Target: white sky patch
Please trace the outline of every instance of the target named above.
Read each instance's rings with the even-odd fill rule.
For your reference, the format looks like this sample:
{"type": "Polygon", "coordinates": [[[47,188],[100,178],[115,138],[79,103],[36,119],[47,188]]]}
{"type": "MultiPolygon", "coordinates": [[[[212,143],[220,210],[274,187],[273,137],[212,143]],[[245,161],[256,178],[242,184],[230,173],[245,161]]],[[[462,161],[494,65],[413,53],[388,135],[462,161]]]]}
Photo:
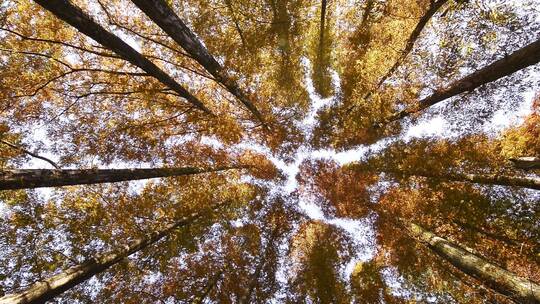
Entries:
{"type": "MultiPolygon", "coordinates": [[[[489,123],[484,126],[484,131],[487,132],[493,130],[502,130],[508,127],[522,122],[524,118],[532,113],[532,104],[536,92],[532,90],[522,94],[524,100],[515,111],[509,112],[501,110],[495,112],[492,119],[489,123]]],[[[535,76],[540,77],[540,74],[535,76]]]]}
{"type": "Polygon", "coordinates": [[[417,124],[409,128],[406,132],[403,139],[406,140],[417,137],[424,137],[438,135],[443,135],[443,137],[445,133],[450,133],[448,130],[446,121],[440,115],[429,119],[421,121],[417,124]]]}
{"type": "Polygon", "coordinates": [[[74,66],[82,63],[82,62],[76,54],[72,53],[68,53],[68,54],[64,56],[64,58],[70,65],[74,66]]]}
{"type": "Polygon", "coordinates": [[[113,29],[112,32],[122,40],[137,51],[137,52],[141,52],[141,47],[138,41],[132,36],[127,34],[120,30],[113,29]]]}

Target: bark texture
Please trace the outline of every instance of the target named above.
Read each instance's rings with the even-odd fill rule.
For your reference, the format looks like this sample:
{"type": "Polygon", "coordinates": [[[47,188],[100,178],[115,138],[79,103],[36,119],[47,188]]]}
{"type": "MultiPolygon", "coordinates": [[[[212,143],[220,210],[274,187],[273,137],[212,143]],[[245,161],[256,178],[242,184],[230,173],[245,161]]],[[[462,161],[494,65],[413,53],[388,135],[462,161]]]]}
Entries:
{"type": "Polygon", "coordinates": [[[194,167],[172,168],[147,168],[125,169],[22,169],[0,170],[0,190],[7,190],[24,189],[44,187],[55,187],[71,185],[106,183],[135,180],[164,177],[188,175],[220,171],[243,168],[242,166],[233,167],[199,168],[194,167]]]}
{"type": "Polygon", "coordinates": [[[529,170],[540,169],[540,158],[536,157],[520,157],[518,158],[511,158],[510,161],[512,161],[514,165],[514,167],[521,169],[529,170]]]}
{"type": "Polygon", "coordinates": [[[436,91],[431,95],[419,101],[417,106],[406,109],[396,113],[384,120],[378,125],[383,125],[390,122],[398,120],[425,109],[447,99],[458,95],[462,93],[472,91],[480,86],[510,75],[520,70],[540,62],[540,39],[507,56],[494,62],[483,68],[465,77],[452,83],[445,88],[436,91]]]}
{"type": "Polygon", "coordinates": [[[199,109],[209,114],[213,114],[203,103],[190,93],[170,76],[141,54],[118,37],[105,29],[100,25],[94,21],[78,7],[74,5],[68,0],[33,0],[37,3],[60,19],[74,27],[81,32],[117,54],[122,58],[128,61],[132,64],[140,68],[177,93],[182,97],[199,109]]]}
{"type": "MultiPolygon", "coordinates": [[[[53,298],[87,280],[97,274],[101,273],[130,255],[147,247],[157,242],[168,235],[175,229],[187,225],[203,215],[200,211],[199,213],[194,213],[166,226],[161,230],[150,233],[143,237],[135,240],[121,249],[114,252],[94,257],[82,264],[70,268],[60,273],[42,281],[35,283],[26,290],[17,294],[6,295],[0,299],[0,304],[13,304],[44,303],[53,298]]],[[[213,206],[213,211],[226,203],[222,202],[213,206]]]]}
{"type": "Polygon", "coordinates": [[[418,176],[442,180],[463,182],[467,182],[492,185],[513,186],[528,188],[538,190],[540,190],[540,178],[536,177],[526,177],[512,176],[497,174],[478,174],[456,173],[442,173],[444,174],[421,172],[411,172],[400,170],[391,170],[393,169],[385,170],[381,170],[381,171],[404,176],[418,176]]]}
{"type": "Polygon", "coordinates": [[[445,239],[440,237],[416,224],[412,223],[405,223],[406,228],[411,236],[424,244],[435,253],[453,265],[461,271],[479,280],[485,285],[498,293],[506,296],[520,303],[540,303],[540,285],[517,275],[492,263],[445,239]]]}
{"type": "Polygon", "coordinates": [[[241,101],[250,112],[262,123],[264,123],[263,117],[254,104],[250,100],[247,95],[232,78],[227,73],[227,72],[208,51],[195,35],[169,6],[164,0],[133,0],[131,1],[165,32],[191,56],[200,64],[219,82],[232,94],[241,101]]]}

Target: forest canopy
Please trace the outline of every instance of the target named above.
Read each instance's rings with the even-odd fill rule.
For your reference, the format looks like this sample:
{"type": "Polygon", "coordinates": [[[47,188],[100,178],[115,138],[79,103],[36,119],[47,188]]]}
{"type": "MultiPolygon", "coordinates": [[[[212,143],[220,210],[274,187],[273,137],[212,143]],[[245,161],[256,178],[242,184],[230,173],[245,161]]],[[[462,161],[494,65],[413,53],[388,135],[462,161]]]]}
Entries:
{"type": "Polygon", "coordinates": [[[0,9],[0,304],[18,303],[540,303],[540,27],[540,0],[1,0],[0,9]]]}

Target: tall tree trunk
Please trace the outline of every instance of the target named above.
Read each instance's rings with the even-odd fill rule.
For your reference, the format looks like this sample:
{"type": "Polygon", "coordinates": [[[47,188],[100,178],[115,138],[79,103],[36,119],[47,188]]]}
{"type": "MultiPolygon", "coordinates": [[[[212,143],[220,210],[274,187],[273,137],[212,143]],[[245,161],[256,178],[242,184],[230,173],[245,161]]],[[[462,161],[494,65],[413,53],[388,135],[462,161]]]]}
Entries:
{"type": "Polygon", "coordinates": [[[0,190],[8,190],[23,189],[45,187],[55,187],[71,185],[106,183],[163,177],[179,176],[221,171],[235,169],[246,168],[246,166],[237,166],[235,167],[198,168],[194,167],[172,168],[146,168],[124,169],[12,169],[0,170],[0,190]]]}
{"type": "Polygon", "coordinates": [[[510,161],[512,161],[514,165],[514,167],[521,169],[529,170],[540,169],[540,158],[536,157],[520,157],[518,158],[511,158],[510,161]]]}
{"type": "Polygon", "coordinates": [[[275,248],[274,245],[275,240],[278,238],[278,233],[279,227],[275,227],[271,232],[267,243],[265,247],[263,255],[260,258],[259,262],[256,267],[255,271],[247,287],[247,291],[245,295],[238,302],[241,304],[246,304],[251,303],[252,294],[255,290],[262,271],[265,265],[272,250],[275,248]]]}
{"type": "Polygon", "coordinates": [[[445,173],[437,174],[439,173],[416,172],[409,172],[404,170],[386,169],[381,169],[381,171],[398,175],[407,176],[418,176],[435,179],[451,181],[468,182],[482,184],[523,187],[533,189],[540,190],[540,178],[536,177],[520,177],[496,174],[478,174],[456,173],[445,173]]]}
{"type": "Polygon", "coordinates": [[[117,54],[122,58],[137,66],[175,92],[199,109],[209,114],[213,114],[203,103],[190,93],[170,76],[141,54],[118,37],[105,29],[100,25],[94,21],[78,7],[74,5],[68,0],[33,0],[37,3],[60,19],[74,27],[81,32],[117,54]]]}
{"type": "Polygon", "coordinates": [[[405,48],[394,64],[388,71],[379,81],[376,88],[379,88],[385,82],[387,78],[391,76],[403,62],[409,53],[411,52],[416,41],[419,37],[422,31],[440,7],[444,5],[449,0],[439,0],[432,3],[429,8],[426,12],[420,19],[418,23],[411,33],[407,40],[405,48]]]}
{"type": "Polygon", "coordinates": [[[224,0],[227,7],[231,16],[231,18],[235,26],[235,28],[241,40],[242,44],[245,49],[248,49],[248,45],[243,33],[243,32],[240,26],[238,18],[236,16],[233,5],[231,1],[232,0],[224,0]]]}
{"type": "Polygon", "coordinates": [[[490,238],[494,240],[500,241],[504,243],[509,246],[515,247],[519,247],[523,244],[516,240],[512,239],[504,235],[500,235],[495,233],[490,232],[486,230],[475,226],[468,223],[457,220],[453,220],[454,223],[463,229],[473,231],[479,234],[481,234],[490,238]]]}
{"type": "Polygon", "coordinates": [[[194,300],[191,302],[194,304],[202,304],[206,298],[217,284],[219,280],[223,275],[223,271],[219,271],[208,283],[203,290],[200,295],[196,296],[194,300]]]}
{"type": "MultiPolygon", "coordinates": [[[[43,303],[53,298],[87,280],[95,275],[103,272],[130,255],[143,249],[157,242],[168,235],[175,229],[189,224],[203,215],[203,212],[198,212],[185,217],[176,222],[167,225],[161,230],[150,233],[143,237],[137,239],[118,251],[107,254],[97,256],[79,265],[70,268],[60,273],[42,281],[35,283],[26,290],[20,293],[8,295],[0,298],[0,304],[43,303]]],[[[213,206],[212,211],[227,203],[223,202],[213,206]]]]}
{"type": "Polygon", "coordinates": [[[331,78],[328,70],[330,66],[330,59],[329,38],[325,36],[327,29],[326,21],[327,9],[327,0],[321,0],[321,7],[319,27],[319,39],[316,54],[313,62],[312,75],[314,87],[317,94],[324,98],[330,97],[332,91],[331,86],[331,78]]]}
{"type": "MultiPolygon", "coordinates": [[[[383,83],[399,68],[413,48],[415,43],[420,36],[421,33],[425,27],[438,10],[449,0],[439,0],[432,3],[429,8],[426,12],[420,19],[416,26],[411,33],[407,40],[405,48],[392,67],[381,78],[374,89],[369,91],[364,95],[363,99],[368,100],[373,94],[375,92],[380,89],[383,83]]],[[[345,112],[346,115],[350,113],[356,106],[356,104],[352,104],[345,112]]],[[[368,7],[370,4],[368,1],[368,7]]],[[[365,15],[363,18],[365,19],[365,15]]]]}
{"type": "Polygon", "coordinates": [[[175,13],[164,0],[132,0],[132,2],[177,43],[181,46],[219,82],[225,86],[229,92],[239,99],[258,120],[264,124],[264,119],[259,111],[254,104],[249,100],[248,96],[230,76],[208,51],[195,35],[175,13]]]}
{"type": "Polygon", "coordinates": [[[411,237],[425,244],[428,248],[461,271],[479,280],[485,285],[498,293],[506,296],[520,303],[540,303],[540,285],[495,265],[459,246],[445,239],[438,236],[414,223],[404,223],[405,227],[409,233],[411,237]]]}
{"type": "Polygon", "coordinates": [[[326,18],[327,0],[322,0],[321,3],[320,25],[319,39],[319,43],[318,54],[322,61],[323,52],[324,46],[324,38],[326,18]]]}
{"type": "Polygon", "coordinates": [[[445,88],[436,91],[431,95],[419,101],[416,106],[405,109],[390,116],[376,126],[380,126],[390,122],[398,120],[425,109],[449,98],[465,92],[470,92],[480,86],[510,75],[520,70],[540,62],[540,39],[534,42],[516,51],[510,55],[508,55],[465,77],[452,83],[445,88]]]}

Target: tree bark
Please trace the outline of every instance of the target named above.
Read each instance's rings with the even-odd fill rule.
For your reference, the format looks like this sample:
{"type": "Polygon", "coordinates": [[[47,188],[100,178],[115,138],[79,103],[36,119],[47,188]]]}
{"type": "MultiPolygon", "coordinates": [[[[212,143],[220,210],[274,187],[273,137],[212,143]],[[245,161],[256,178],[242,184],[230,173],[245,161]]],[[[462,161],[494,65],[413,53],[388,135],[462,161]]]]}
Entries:
{"type": "Polygon", "coordinates": [[[324,43],[324,37],[326,18],[326,14],[327,2],[326,0],[322,0],[321,3],[320,25],[319,42],[318,55],[320,59],[321,62],[323,57],[324,43]]]}
{"type": "Polygon", "coordinates": [[[253,275],[247,287],[247,291],[245,295],[237,303],[244,304],[252,303],[251,302],[252,295],[255,290],[263,268],[267,261],[268,257],[270,254],[272,249],[274,249],[274,243],[278,235],[278,228],[280,227],[275,227],[271,232],[263,254],[260,259],[259,263],[257,265],[253,275]]]}
{"type": "Polygon", "coordinates": [[[520,177],[496,174],[478,174],[456,173],[444,173],[440,174],[436,173],[416,172],[408,172],[404,170],[386,169],[381,169],[382,172],[405,176],[418,176],[450,181],[467,182],[492,185],[513,186],[528,188],[538,190],[540,190],[540,178],[536,177],[520,177]]]}
{"type": "Polygon", "coordinates": [[[536,157],[521,157],[517,158],[512,158],[509,160],[513,162],[515,168],[521,169],[530,170],[540,169],[540,158],[536,157]]]}
{"type": "Polygon", "coordinates": [[[81,32],[117,54],[122,58],[137,66],[175,92],[199,109],[209,114],[213,114],[203,103],[190,93],[170,76],[141,54],[118,37],[105,29],[100,25],[94,21],[78,7],[74,5],[68,0],[33,0],[38,4],[55,15],[55,16],[74,27],[81,32]]]}
{"type": "Polygon", "coordinates": [[[201,294],[196,297],[195,298],[192,303],[195,304],[202,304],[206,298],[217,284],[219,280],[223,275],[223,271],[219,271],[208,283],[205,287],[201,293],[201,294]]]}
{"type": "MultiPolygon", "coordinates": [[[[150,233],[145,236],[135,240],[121,249],[111,253],[97,256],[79,265],[70,268],[60,273],[42,281],[35,283],[26,290],[20,293],[8,295],[0,298],[0,304],[13,304],[44,303],[53,298],[87,280],[95,275],[103,272],[132,254],[141,250],[157,242],[168,235],[175,229],[189,224],[202,216],[203,212],[194,213],[166,226],[161,230],[150,233]]],[[[213,205],[212,211],[224,205],[225,202],[213,205]]]]}
{"type": "Polygon", "coordinates": [[[235,167],[227,167],[205,168],[190,167],[176,168],[146,168],[124,169],[24,169],[10,169],[0,170],[0,190],[7,190],[24,189],[46,187],[57,187],[71,185],[106,183],[163,177],[179,176],[221,171],[233,169],[248,168],[245,166],[237,166],[235,167]]]}
{"type": "Polygon", "coordinates": [[[411,52],[416,41],[419,37],[422,31],[440,7],[444,5],[449,0],[439,0],[432,3],[428,10],[420,19],[418,23],[412,32],[407,40],[405,48],[392,67],[388,71],[379,81],[376,88],[379,88],[385,82],[387,78],[391,76],[403,62],[409,53],[411,52]]]}
{"type": "Polygon", "coordinates": [[[414,223],[403,223],[411,237],[424,244],[436,254],[453,265],[461,271],[477,279],[494,291],[498,293],[506,296],[520,303],[540,303],[540,285],[491,263],[488,261],[445,239],[438,236],[414,223]]]}
{"type": "Polygon", "coordinates": [[[208,51],[204,45],[200,42],[196,36],[175,13],[164,0],[132,0],[133,3],[177,43],[212,75],[232,94],[242,102],[245,106],[261,123],[265,123],[264,119],[259,111],[253,103],[249,100],[248,96],[239,86],[227,73],[227,72],[215,59],[208,51]]]}
{"type": "Polygon", "coordinates": [[[465,92],[470,92],[480,86],[510,75],[520,70],[540,62],[540,40],[538,40],[512,53],[465,77],[452,83],[445,88],[436,91],[431,95],[419,101],[417,105],[398,112],[392,115],[376,125],[380,126],[398,120],[423,110],[449,98],[453,97],[465,92]]]}

